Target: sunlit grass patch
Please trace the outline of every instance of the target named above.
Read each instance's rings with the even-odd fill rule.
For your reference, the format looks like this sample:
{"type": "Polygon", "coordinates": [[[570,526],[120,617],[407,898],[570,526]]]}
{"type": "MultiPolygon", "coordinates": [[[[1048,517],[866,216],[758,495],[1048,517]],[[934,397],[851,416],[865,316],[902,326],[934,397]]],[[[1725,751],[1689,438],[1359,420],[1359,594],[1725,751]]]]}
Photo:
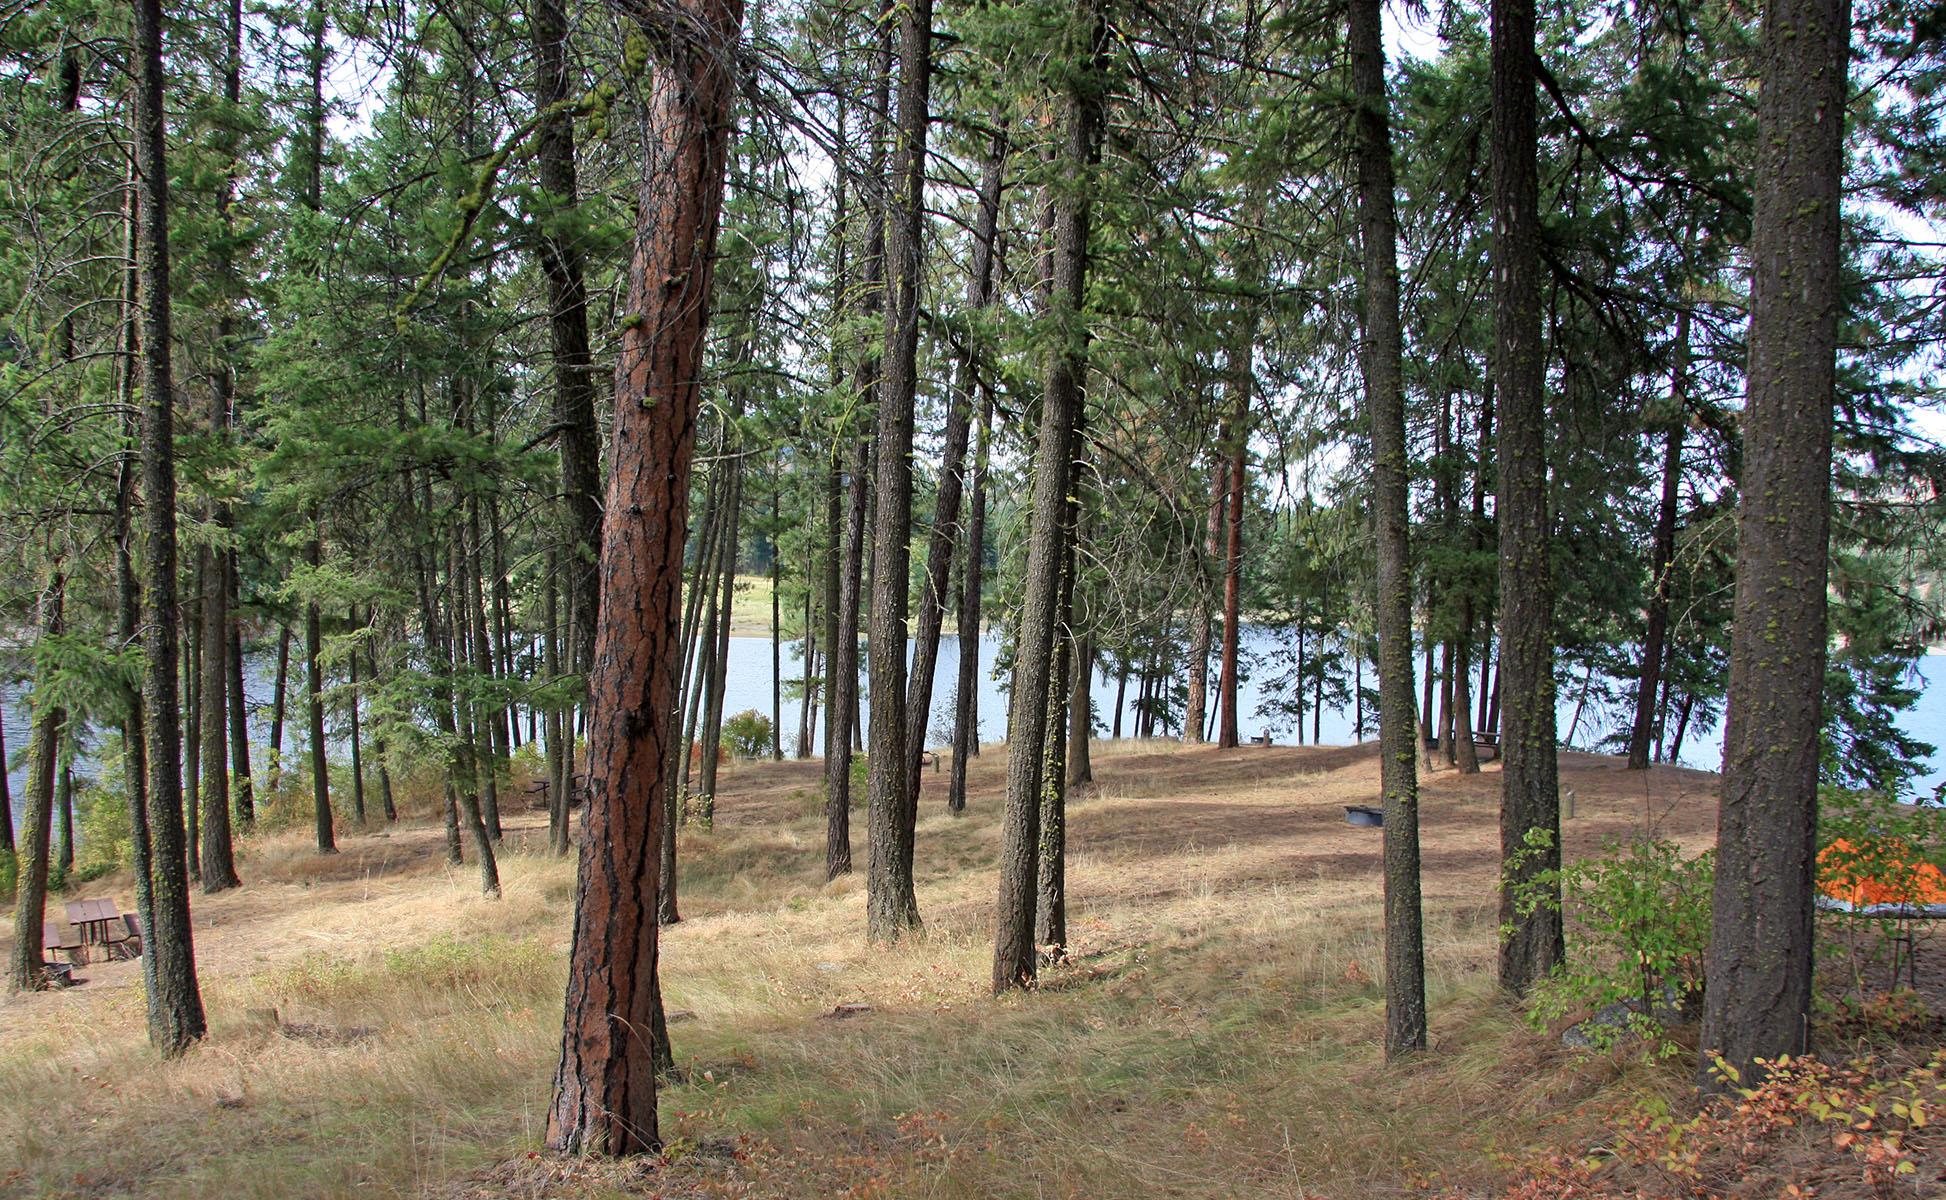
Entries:
{"type": "MultiPolygon", "coordinates": [[[[854,874],[825,882],[821,763],[737,764],[725,769],[714,829],[680,832],[683,921],[663,933],[663,979],[679,1066],[661,1104],[672,1161],[655,1169],[562,1166],[538,1152],[558,1046],[575,861],[546,854],[538,814],[517,814],[501,852],[502,900],[481,899],[473,862],[448,867],[436,822],[347,832],[338,855],[318,856],[303,827],[261,833],[245,844],[246,888],[194,902],[212,1036],[179,1063],[159,1063],[145,1044],[138,977],[127,963],[102,967],[84,988],[0,1004],[1,1193],[152,1196],[557,1196],[1395,1196],[1492,1186],[1504,1155],[1516,1156],[1589,1103],[1681,1085],[1621,1058],[1575,1059],[1526,1026],[1493,989],[1493,807],[1449,800],[1447,776],[1429,783],[1426,936],[1432,1046],[1415,1060],[1387,1065],[1380,1052],[1383,968],[1376,833],[1344,826],[1336,807],[1373,787],[1370,754],[1251,749],[1239,756],[1159,744],[1099,753],[1096,785],[1076,792],[1070,810],[1070,961],[1049,966],[1032,994],[988,994],[1005,756],[994,746],[972,763],[968,813],[946,814],[943,781],[927,776],[918,829],[917,887],[924,930],[889,946],[864,941],[864,821],[854,821],[854,874]]],[[[1640,800],[1617,796],[1607,806],[1583,783],[1583,837],[1634,819],[1640,800]]]]}

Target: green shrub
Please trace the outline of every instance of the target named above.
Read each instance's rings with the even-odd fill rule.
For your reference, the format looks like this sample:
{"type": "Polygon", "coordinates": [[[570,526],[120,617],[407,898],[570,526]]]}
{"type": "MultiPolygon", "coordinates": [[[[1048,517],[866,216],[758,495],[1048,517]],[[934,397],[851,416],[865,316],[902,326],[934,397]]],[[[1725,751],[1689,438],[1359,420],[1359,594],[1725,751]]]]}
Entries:
{"type": "MultiPolygon", "coordinates": [[[[1610,1047],[1630,1035],[1643,1037],[1657,1054],[1667,1056],[1678,1049],[1667,1039],[1662,1016],[1701,995],[1710,934],[1713,851],[1685,859],[1680,845],[1662,838],[1640,837],[1625,844],[1607,843],[1603,854],[1512,884],[1515,908],[1524,915],[1559,903],[1568,940],[1565,963],[1533,990],[1530,1017],[1540,1026],[1574,1013],[1622,1003],[1634,1009],[1623,1023],[1591,1022],[1582,1030],[1597,1049],[1610,1047]]],[[[1546,852],[1552,840],[1547,831],[1535,830],[1508,864],[1509,873],[1546,852]]]]}
{"type": "Polygon", "coordinates": [[[742,759],[758,758],[768,753],[772,744],[773,726],[769,718],[753,709],[736,713],[724,720],[721,731],[723,741],[732,756],[742,759]]]}
{"type": "Polygon", "coordinates": [[[14,897],[18,879],[18,865],[15,852],[7,850],[0,850],[0,897],[10,900],[14,897]]]}
{"type": "Polygon", "coordinates": [[[72,882],[86,882],[133,864],[133,839],[126,792],[120,771],[104,771],[101,777],[83,791],[78,801],[79,842],[74,870],[70,878],[72,882]]]}
{"type": "Polygon", "coordinates": [[[529,741],[516,748],[509,757],[509,768],[515,777],[526,779],[541,778],[546,772],[546,760],[544,743],[538,741],[529,741]]]}

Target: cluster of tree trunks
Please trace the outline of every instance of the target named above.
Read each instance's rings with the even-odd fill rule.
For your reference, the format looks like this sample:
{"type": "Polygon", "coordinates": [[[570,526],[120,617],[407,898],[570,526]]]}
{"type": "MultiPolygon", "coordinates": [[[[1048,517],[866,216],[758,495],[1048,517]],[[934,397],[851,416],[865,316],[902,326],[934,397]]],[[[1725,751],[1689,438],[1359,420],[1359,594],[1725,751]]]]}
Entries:
{"type": "MultiPolygon", "coordinates": [[[[1054,197],[1047,314],[1057,332],[1049,357],[1033,460],[1028,551],[1016,637],[1016,662],[1027,665],[1016,673],[1010,703],[1006,809],[1003,820],[997,928],[992,983],[996,992],[1033,983],[1042,948],[1064,943],[1063,790],[1047,783],[1062,776],[1060,756],[1049,758],[1048,747],[1066,727],[1065,653],[1062,638],[1064,588],[1072,546],[1069,499],[1088,368],[1088,332],[1083,316],[1087,276],[1091,199],[1083,190],[1065,188],[1054,197]],[[1039,942],[1039,932],[1057,936],[1039,942]]],[[[1066,91],[1059,116],[1058,161],[1070,178],[1083,178],[1098,156],[1104,113],[1098,79],[1104,64],[1106,22],[1096,0],[1080,0],[1068,21],[1062,53],[1069,56],[1066,91]]]]}

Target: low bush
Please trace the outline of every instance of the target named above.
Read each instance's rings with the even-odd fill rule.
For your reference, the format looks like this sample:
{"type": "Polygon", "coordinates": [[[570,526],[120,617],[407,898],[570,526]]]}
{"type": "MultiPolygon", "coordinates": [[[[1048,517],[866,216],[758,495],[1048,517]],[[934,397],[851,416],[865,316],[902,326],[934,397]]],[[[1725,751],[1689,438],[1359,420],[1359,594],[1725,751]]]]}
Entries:
{"type": "Polygon", "coordinates": [[[757,758],[770,753],[774,727],[768,717],[752,709],[736,713],[724,720],[721,731],[723,741],[732,756],[741,759],[757,758]]]}
{"type": "MultiPolygon", "coordinates": [[[[1701,995],[1710,934],[1713,851],[1687,859],[1678,844],[1661,838],[1641,837],[1624,844],[1608,843],[1602,855],[1536,874],[1512,887],[1516,908],[1525,915],[1559,903],[1569,944],[1566,963],[1533,990],[1530,1016],[1541,1026],[1584,1010],[1594,1013],[1618,1004],[1630,1009],[1624,1020],[1588,1022],[1582,1029],[1592,1047],[1606,1050],[1631,1035],[1644,1038],[1656,1054],[1669,1055],[1678,1049],[1666,1034],[1667,1017],[1701,995]]],[[[1550,835],[1537,829],[1509,863],[1509,871],[1547,852],[1550,835]]]]}
{"type": "Polygon", "coordinates": [[[76,861],[70,882],[85,882],[133,864],[133,838],[126,792],[120,771],[104,771],[98,780],[83,790],[77,802],[79,833],[76,861]]]}

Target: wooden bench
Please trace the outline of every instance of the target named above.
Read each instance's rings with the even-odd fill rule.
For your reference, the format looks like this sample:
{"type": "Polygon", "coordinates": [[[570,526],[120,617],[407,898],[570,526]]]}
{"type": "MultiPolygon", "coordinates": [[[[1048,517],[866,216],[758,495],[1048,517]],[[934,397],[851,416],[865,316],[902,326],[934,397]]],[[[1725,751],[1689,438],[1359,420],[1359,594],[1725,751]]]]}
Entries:
{"type": "Polygon", "coordinates": [[[121,916],[126,936],[113,943],[118,956],[127,958],[138,957],[143,953],[145,943],[143,929],[137,914],[125,913],[121,916]]]}
{"type": "Polygon", "coordinates": [[[549,808],[549,798],[550,786],[548,780],[542,778],[528,782],[521,790],[521,797],[528,809],[544,811],[549,808]]]}
{"type": "Polygon", "coordinates": [[[74,926],[43,921],[43,952],[47,954],[66,953],[70,964],[78,964],[85,959],[87,945],[74,926]]]}
{"type": "Polygon", "coordinates": [[[1501,753],[1500,739],[1498,733],[1488,732],[1477,732],[1472,735],[1472,742],[1477,752],[1491,750],[1493,758],[1498,759],[1501,753]]]}

